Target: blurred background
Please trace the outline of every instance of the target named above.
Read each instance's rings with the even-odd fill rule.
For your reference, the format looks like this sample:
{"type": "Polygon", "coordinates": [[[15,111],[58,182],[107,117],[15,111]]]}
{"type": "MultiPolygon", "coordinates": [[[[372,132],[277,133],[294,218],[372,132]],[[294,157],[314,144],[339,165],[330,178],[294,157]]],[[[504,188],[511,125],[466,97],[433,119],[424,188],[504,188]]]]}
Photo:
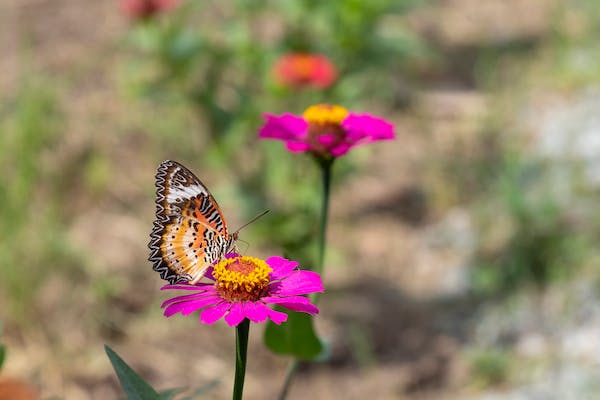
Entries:
{"type": "MultiPolygon", "coordinates": [[[[325,284],[316,330],[332,345],[329,360],[302,366],[289,399],[441,399],[591,399],[600,397],[600,190],[600,3],[574,0],[463,0],[217,1],[17,0],[0,4],[0,341],[6,352],[0,382],[24,383],[37,391],[42,399],[115,399],[123,396],[102,345],[109,344],[156,388],[186,387],[192,389],[216,382],[207,398],[229,399],[234,365],[234,331],[222,323],[208,327],[191,318],[161,316],[162,282],[147,260],[147,244],[154,217],[154,172],[161,160],[173,159],[184,163],[212,189],[233,229],[267,208],[272,212],[242,232],[250,255],[284,254],[309,266],[313,261],[320,191],[318,169],[307,156],[287,153],[282,143],[256,140],[262,113],[301,112],[312,103],[327,102],[384,117],[396,125],[397,140],[355,149],[335,164],[325,284]],[[291,81],[276,67],[287,54],[322,54],[335,70],[321,83],[291,81]]],[[[262,344],[261,325],[251,328],[246,399],[275,399],[290,359],[271,355],[262,344]]]]}

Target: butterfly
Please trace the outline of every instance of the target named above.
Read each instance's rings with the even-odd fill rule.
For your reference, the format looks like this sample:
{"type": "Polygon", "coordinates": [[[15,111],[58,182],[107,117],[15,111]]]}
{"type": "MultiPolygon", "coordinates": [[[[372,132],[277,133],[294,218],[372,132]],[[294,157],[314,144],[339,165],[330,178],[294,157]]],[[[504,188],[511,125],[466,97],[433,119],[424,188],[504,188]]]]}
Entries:
{"type": "Polygon", "coordinates": [[[150,237],[149,247],[150,251],[149,261],[153,263],[153,269],[159,273],[161,277],[172,284],[188,282],[194,284],[202,278],[208,267],[219,261],[228,253],[237,250],[235,244],[239,230],[231,234],[227,231],[227,224],[216,201],[205,185],[190,171],[182,165],[174,161],[166,160],[159,165],[156,175],[156,217],[150,237]]]}

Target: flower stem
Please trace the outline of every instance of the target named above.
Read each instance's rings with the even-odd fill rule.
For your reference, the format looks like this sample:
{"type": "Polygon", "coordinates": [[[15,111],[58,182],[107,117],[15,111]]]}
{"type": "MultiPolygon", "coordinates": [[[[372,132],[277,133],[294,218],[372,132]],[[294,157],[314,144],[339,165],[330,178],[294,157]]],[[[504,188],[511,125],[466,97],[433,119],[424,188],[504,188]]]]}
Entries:
{"type": "MultiPolygon", "coordinates": [[[[329,209],[329,204],[331,181],[331,172],[334,159],[322,159],[318,158],[317,161],[320,167],[321,173],[322,192],[319,229],[317,242],[318,248],[317,261],[313,271],[322,275],[324,267],[326,244],[326,237],[329,209]]],[[[296,374],[300,361],[295,357],[291,362],[282,388],[279,395],[278,400],[285,400],[287,396],[293,380],[296,374]]],[[[314,293],[310,296],[313,303],[317,304],[321,293],[314,293]]]]}
{"type": "MultiPolygon", "coordinates": [[[[323,274],[325,257],[327,227],[328,221],[331,180],[331,172],[334,159],[320,159],[318,160],[321,171],[322,194],[321,201],[320,219],[318,237],[318,253],[316,266],[313,270],[321,275],[323,274]]],[[[315,305],[318,301],[319,295],[317,292],[313,298],[315,305]]]]}
{"type": "Polygon", "coordinates": [[[245,375],[246,368],[247,354],[249,330],[249,325],[250,321],[246,318],[236,327],[236,362],[235,377],[233,393],[233,400],[241,400],[242,398],[245,375]]]}

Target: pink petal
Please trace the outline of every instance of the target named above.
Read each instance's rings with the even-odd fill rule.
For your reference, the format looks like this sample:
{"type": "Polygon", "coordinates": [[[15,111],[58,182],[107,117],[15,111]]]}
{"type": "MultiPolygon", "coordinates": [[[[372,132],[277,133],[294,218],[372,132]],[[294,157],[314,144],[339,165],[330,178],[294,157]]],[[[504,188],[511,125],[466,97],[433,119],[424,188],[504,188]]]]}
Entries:
{"type": "MultiPolygon", "coordinates": [[[[214,268],[211,264],[206,270],[204,274],[204,278],[205,277],[213,281],[215,281],[215,279],[213,275],[214,268]]],[[[214,283],[209,283],[212,284],[214,283]]]]}
{"type": "Polygon", "coordinates": [[[268,316],[275,324],[279,325],[287,320],[287,314],[285,313],[273,310],[267,307],[265,307],[267,310],[268,316]]]}
{"type": "Polygon", "coordinates": [[[186,301],[173,304],[170,305],[165,309],[164,314],[167,318],[179,312],[183,315],[189,315],[196,311],[208,306],[218,304],[222,299],[217,296],[211,296],[209,297],[190,301],[186,301]]]}
{"type": "Polygon", "coordinates": [[[229,326],[236,326],[246,317],[246,313],[244,311],[244,303],[234,303],[231,308],[228,314],[224,318],[226,322],[229,326]]]}
{"type": "Polygon", "coordinates": [[[307,313],[313,315],[318,314],[319,310],[317,307],[312,304],[287,303],[283,302],[278,304],[285,308],[295,311],[307,313]]]}
{"type": "Polygon", "coordinates": [[[350,149],[353,146],[347,143],[341,143],[336,146],[332,148],[329,150],[332,155],[336,157],[340,157],[347,153],[350,149]]]}
{"type": "Polygon", "coordinates": [[[288,296],[284,297],[278,296],[268,296],[260,298],[262,302],[270,304],[279,304],[283,302],[290,302],[306,304],[310,304],[311,300],[307,297],[303,296],[288,296]]]}
{"type": "Polygon", "coordinates": [[[310,299],[306,297],[301,296],[279,297],[275,297],[271,296],[269,297],[265,297],[261,299],[264,303],[276,304],[294,311],[305,312],[313,315],[318,313],[319,311],[317,307],[311,303],[310,299]]]}
{"type": "Polygon", "coordinates": [[[208,292],[205,291],[201,292],[188,295],[174,297],[165,301],[161,304],[161,308],[163,308],[170,304],[175,303],[198,299],[209,296],[213,296],[215,292],[216,291],[208,292]]]}
{"type": "Polygon", "coordinates": [[[250,319],[253,322],[257,323],[264,322],[267,318],[269,314],[269,310],[270,310],[267,306],[260,302],[246,302],[245,305],[245,309],[246,317],[250,319]]]}
{"type": "Polygon", "coordinates": [[[347,139],[350,143],[361,142],[361,143],[373,141],[395,139],[394,126],[389,122],[383,119],[372,116],[368,114],[351,114],[346,117],[342,123],[342,127],[347,131],[347,139]]]}
{"type": "Polygon", "coordinates": [[[334,143],[336,140],[337,139],[335,135],[331,134],[321,134],[323,135],[319,135],[317,139],[318,140],[320,144],[327,147],[334,143]]]}
{"type": "Polygon", "coordinates": [[[271,273],[271,280],[277,280],[281,279],[290,274],[299,266],[298,262],[289,260],[285,258],[278,256],[272,256],[266,259],[267,264],[274,270],[271,273]]]}
{"type": "Polygon", "coordinates": [[[292,273],[282,280],[271,285],[271,292],[273,295],[284,296],[288,296],[308,294],[318,292],[323,292],[324,288],[319,274],[311,271],[307,271],[297,270],[292,273]]]}
{"type": "Polygon", "coordinates": [[[308,144],[304,142],[292,141],[287,141],[286,144],[286,148],[291,152],[305,152],[311,150],[311,146],[308,144]]]}
{"type": "Polygon", "coordinates": [[[296,141],[305,137],[308,127],[308,123],[301,117],[289,113],[278,116],[269,114],[263,115],[267,122],[259,129],[259,138],[265,138],[285,140],[294,140],[296,141]]]}
{"type": "Polygon", "coordinates": [[[221,318],[231,307],[231,303],[224,301],[212,307],[204,309],[200,314],[200,318],[201,322],[208,324],[212,324],[221,318]]]}

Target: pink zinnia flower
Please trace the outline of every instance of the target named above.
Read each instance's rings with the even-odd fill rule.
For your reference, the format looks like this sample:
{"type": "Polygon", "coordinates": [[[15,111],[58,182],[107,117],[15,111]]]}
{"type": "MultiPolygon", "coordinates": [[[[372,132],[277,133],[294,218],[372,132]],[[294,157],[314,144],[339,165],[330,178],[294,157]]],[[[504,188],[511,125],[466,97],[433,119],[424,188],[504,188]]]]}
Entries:
{"type": "Polygon", "coordinates": [[[334,64],[325,56],[321,54],[301,53],[289,53],[281,56],[275,63],[273,67],[273,73],[276,80],[280,85],[292,88],[314,87],[319,89],[323,89],[329,87],[336,81],[338,74],[334,64]]]}
{"type": "Polygon", "coordinates": [[[223,317],[230,326],[236,326],[246,318],[254,322],[263,322],[268,318],[278,325],[287,320],[287,314],[268,308],[268,304],[279,305],[288,309],[313,315],[318,313],[318,308],[304,295],[324,291],[319,273],[299,270],[297,262],[276,256],[263,260],[253,257],[231,254],[208,270],[205,276],[213,281],[193,284],[164,285],[160,290],[178,290],[195,291],[196,293],[171,298],[163,303],[164,315],[169,317],[177,313],[188,315],[200,309],[200,321],[209,325],[223,317]]]}
{"type": "Polygon", "coordinates": [[[275,139],[285,141],[287,149],[292,152],[309,152],[321,158],[333,158],[342,156],[355,146],[376,141],[393,139],[395,137],[393,124],[385,120],[368,114],[355,114],[338,105],[318,104],[310,107],[300,116],[287,113],[280,115],[265,114],[266,123],[260,128],[259,138],[275,139]]]}
{"type": "Polygon", "coordinates": [[[179,0],[121,0],[121,10],[128,16],[133,19],[139,19],[141,20],[150,18],[158,14],[169,10],[175,7],[179,4],[179,0]]]}

